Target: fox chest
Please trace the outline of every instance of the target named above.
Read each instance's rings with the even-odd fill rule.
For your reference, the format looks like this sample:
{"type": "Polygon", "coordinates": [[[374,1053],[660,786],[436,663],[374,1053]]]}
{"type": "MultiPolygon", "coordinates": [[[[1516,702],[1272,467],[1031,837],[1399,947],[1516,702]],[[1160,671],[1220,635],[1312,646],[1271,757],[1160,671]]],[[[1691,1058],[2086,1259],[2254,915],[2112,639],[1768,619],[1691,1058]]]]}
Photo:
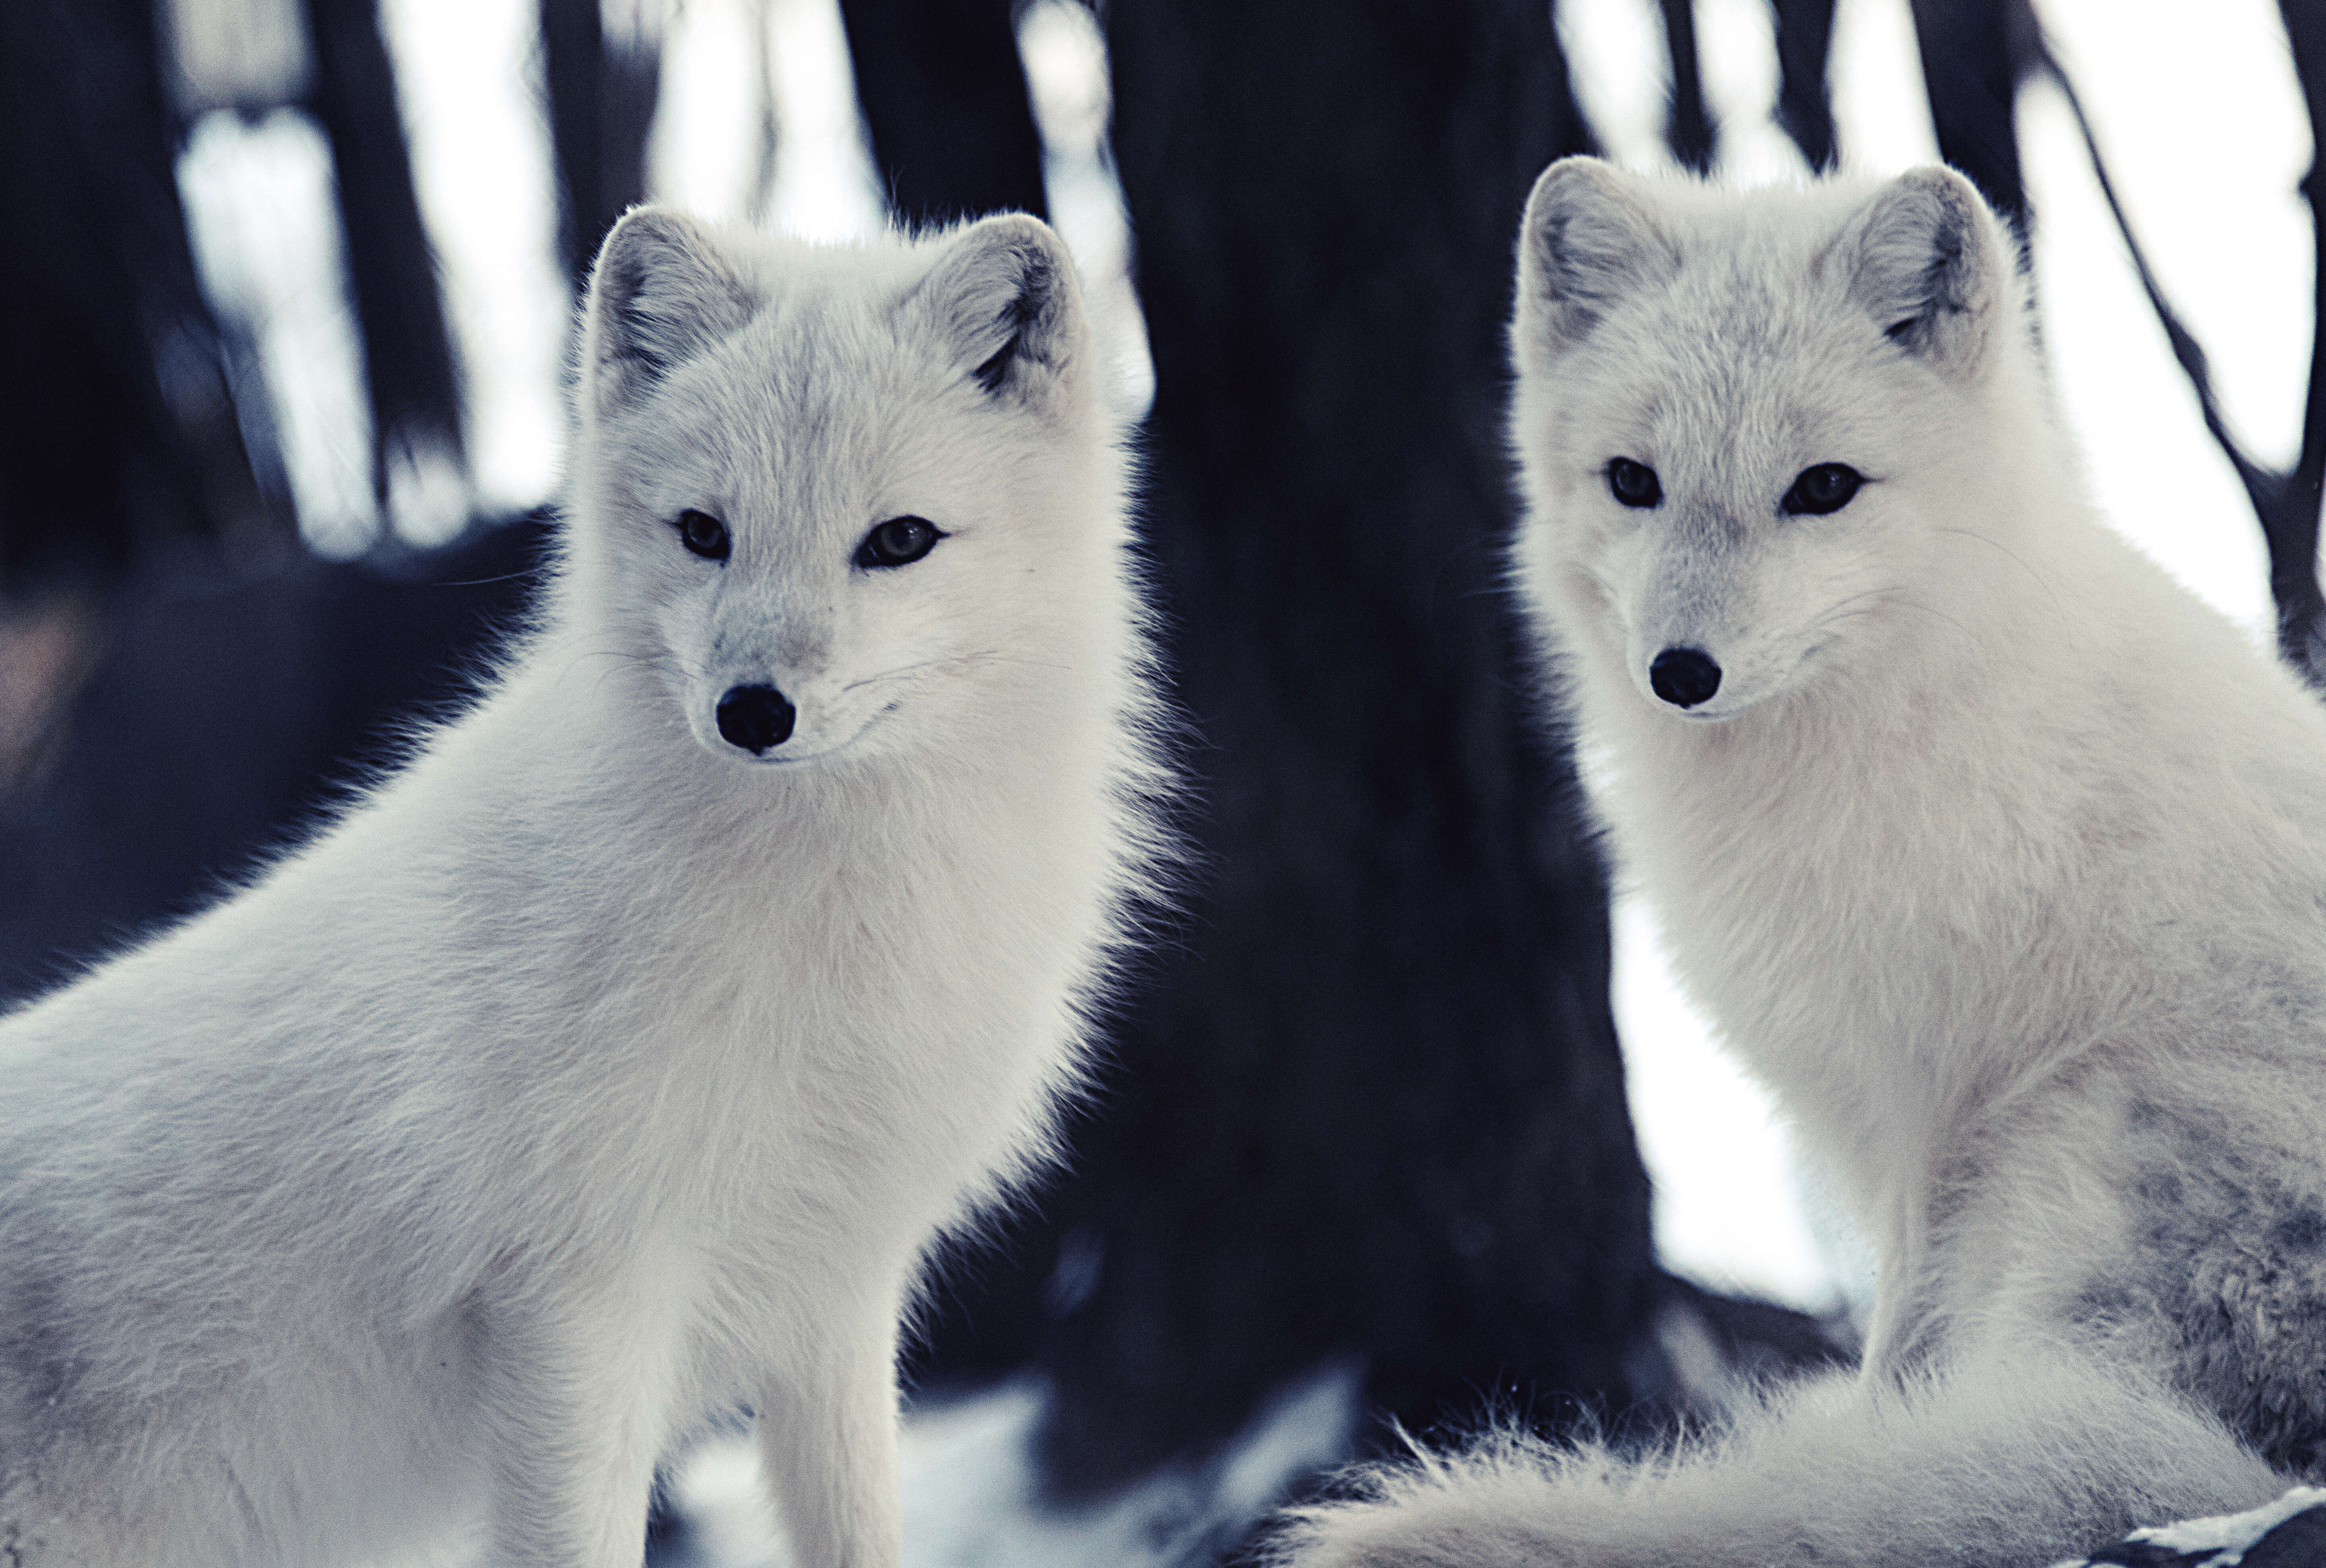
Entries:
{"type": "Polygon", "coordinates": [[[2044,918],[2045,900],[1977,863],[1976,842],[1931,820],[1929,802],[1776,789],[1755,795],[1731,775],[1702,782],[1662,778],[1601,795],[1625,870],[1655,908],[1679,979],[1810,1137],[1873,1184],[1892,1154],[1921,1146],[1949,1083],[1960,1083],[1996,1041],[2025,1041],[2055,1032],[2062,999],[2039,978],[2061,970],[2043,957],[2060,927],[2044,918]]]}
{"type": "Polygon", "coordinates": [[[651,1025],[648,1054],[665,1064],[656,1082],[641,1088],[641,1136],[672,1151],[674,1176],[734,1223],[782,1229],[790,1216],[894,1212],[904,1225],[939,1223],[962,1198],[980,1195],[991,1173],[1037,1151],[1050,1099],[1077,1066],[1081,1028],[1070,1000],[1085,956],[1064,933],[1018,932],[1015,943],[1001,939],[1009,925],[938,936],[859,920],[820,939],[802,934],[783,952],[759,955],[745,985],[713,986],[651,1025]]]}

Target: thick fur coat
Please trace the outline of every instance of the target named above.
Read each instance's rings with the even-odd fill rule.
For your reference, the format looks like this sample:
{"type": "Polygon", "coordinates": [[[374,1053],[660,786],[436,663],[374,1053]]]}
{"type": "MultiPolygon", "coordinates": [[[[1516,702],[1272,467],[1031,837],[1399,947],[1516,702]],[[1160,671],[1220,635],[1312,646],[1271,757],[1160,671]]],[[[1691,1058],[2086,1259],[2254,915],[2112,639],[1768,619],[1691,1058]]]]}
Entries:
{"type": "Polygon", "coordinates": [[[314,1568],[469,1538],[494,1567],[635,1568],[656,1462],[691,1429],[740,1404],[754,1409],[776,1510],[803,1568],[879,1568],[897,1560],[894,1347],[926,1251],[1043,1158],[1112,956],[1156,863],[1151,713],[1120,450],[1070,259],[1036,219],[1007,216],[926,238],[825,249],[723,232],[647,209],[608,238],[586,304],[565,539],[541,624],[487,693],[337,824],[205,914],[0,1023],[0,1559],[14,1563],[314,1568]]]}
{"type": "Polygon", "coordinates": [[[1622,869],[1658,908],[1682,980],[1780,1102],[1880,1257],[1863,1371],[1767,1396],[1720,1431],[1643,1461],[1506,1440],[1360,1480],[1344,1500],[1289,1520],[1278,1549],[1301,1567],[2043,1564],[2096,1548],[2135,1525],[2253,1506],[2326,1461],[2326,715],[2293,676],[2102,525],[2087,502],[2045,381],[2013,240],[1966,181],[1948,171],[1735,194],[1567,160],[1538,183],[1520,243],[1512,431],[1530,513],[1515,546],[1516,576],[1622,869]]]}

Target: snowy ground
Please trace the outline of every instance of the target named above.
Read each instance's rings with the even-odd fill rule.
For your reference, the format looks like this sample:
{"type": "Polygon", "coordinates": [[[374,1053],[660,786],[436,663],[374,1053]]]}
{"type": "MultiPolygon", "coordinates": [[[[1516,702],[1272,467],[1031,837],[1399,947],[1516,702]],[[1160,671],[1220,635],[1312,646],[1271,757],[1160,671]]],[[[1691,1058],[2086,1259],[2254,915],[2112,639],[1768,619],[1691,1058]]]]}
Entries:
{"type": "Polygon", "coordinates": [[[2133,1532],[2125,1545],[2090,1561],[2060,1564],[2059,1568],[2104,1568],[2107,1563],[2143,1564],[2147,1568],[2314,1568],[2326,1559],[2326,1488],[2294,1487],[2275,1502],[2240,1514],[2200,1518],[2133,1532]]]}
{"type": "MultiPolygon", "coordinates": [[[[904,1449],[906,1568],[1193,1568],[1211,1564],[1299,1480],[1335,1462],[1346,1452],[1357,1414],[1355,1369],[1335,1367],[1289,1388],[1258,1415],[1216,1463],[1168,1470],[1103,1505],[1074,1510],[1046,1507],[1039,1498],[1027,1449],[1042,1406],[1039,1383],[1025,1380],[916,1414],[907,1424],[904,1449]]],[[[672,1568],[779,1568],[754,1471],[755,1457],[748,1438],[729,1436],[708,1443],[680,1469],[674,1491],[690,1526],[677,1551],[659,1561],[672,1568]]]]}

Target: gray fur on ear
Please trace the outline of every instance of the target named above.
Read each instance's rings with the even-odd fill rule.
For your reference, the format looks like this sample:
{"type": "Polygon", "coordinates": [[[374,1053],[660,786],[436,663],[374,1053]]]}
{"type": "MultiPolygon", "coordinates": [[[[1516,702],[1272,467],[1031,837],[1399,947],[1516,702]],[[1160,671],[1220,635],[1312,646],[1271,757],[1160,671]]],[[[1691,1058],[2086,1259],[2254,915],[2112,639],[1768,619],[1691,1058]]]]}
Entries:
{"type": "Polygon", "coordinates": [[[669,209],[640,207],[626,214],[607,236],[592,271],[585,312],[585,366],[599,379],[600,402],[626,402],[747,323],[756,305],[752,294],[720,255],[712,231],[697,220],[669,209]]]}
{"type": "Polygon", "coordinates": [[[1982,364],[2011,272],[2000,225],[1972,182],[1952,169],[1933,166],[1909,171],[1885,186],[1865,209],[1852,292],[1892,340],[1951,376],[1969,376],[1982,364]]]}
{"type": "Polygon", "coordinates": [[[961,229],[916,295],[934,314],[939,339],[954,345],[962,367],[990,396],[1039,402],[1079,365],[1085,329],[1074,264],[1062,241],[1048,226],[1028,214],[1006,213],[983,219],[961,229]]]}
{"type": "Polygon", "coordinates": [[[1581,339],[1620,297],[1642,285],[1666,280],[1679,267],[1679,255],[1653,210],[1629,177],[1601,159],[1573,155],[1552,163],[1537,181],[1527,204],[1519,242],[1517,330],[1521,345],[1554,354],[1581,339]]]}

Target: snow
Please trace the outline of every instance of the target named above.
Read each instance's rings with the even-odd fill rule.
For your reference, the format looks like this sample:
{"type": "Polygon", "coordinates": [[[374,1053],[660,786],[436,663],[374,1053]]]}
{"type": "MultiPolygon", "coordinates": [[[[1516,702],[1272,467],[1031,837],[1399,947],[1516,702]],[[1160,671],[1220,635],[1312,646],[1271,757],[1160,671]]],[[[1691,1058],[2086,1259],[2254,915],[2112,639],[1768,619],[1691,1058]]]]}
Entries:
{"type": "MultiPolygon", "coordinates": [[[[2326,1489],[2301,1486],[2289,1490],[2275,1502],[2241,1514],[2204,1517],[2162,1527],[2135,1531],[2129,1538],[2176,1552],[2222,1551],[2241,1554],[2278,1525],[2314,1506],[2326,1505],[2326,1489]]],[[[2207,1568],[2235,1568],[2236,1555],[2216,1559],[2207,1568]]]]}
{"type": "Polygon", "coordinates": [[[371,485],[371,419],[363,384],[361,348],[345,294],[342,234],[332,195],[334,179],[329,146],[314,121],[302,112],[284,107],[247,122],[230,110],[210,110],[194,123],[176,169],[190,237],[206,294],[220,321],[237,325],[255,346],[303,538],[316,553],[333,559],[358,555],[375,543],[380,526],[371,485]]]}
{"type": "MultiPolygon", "coordinates": [[[[2272,1529],[2310,1508],[2326,1505],[2326,1488],[2295,1487],[2274,1502],[2240,1514],[2204,1517],[2133,1532],[2126,1540],[2178,1554],[2214,1553],[2202,1562],[2190,1564],[2188,1568],[2237,1568],[2246,1552],[2257,1545],[2272,1529]]],[[[2087,1563],[2061,1563],[2057,1568],[2088,1568],[2087,1563]]]]}
{"type": "Polygon", "coordinates": [[[649,195],[716,219],[748,221],[811,239],[839,240],[878,233],[887,221],[854,91],[852,71],[836,0],[690,0],[671,14],[664,36],[663,97],[648,150],[649,195]]]}
{"type": "MultiPolygon", "coordinates": [[[[1059,1508],[1041,1498],[1029,1446],[1040,1419],[1045,1394],[1038,1379],[1026,1378],[915,1414],[906,1423],[901,1453],[905,1504],[905,1568],[1077,1568],[1091,1563],[1161,1568],[1213,1563],[1300,1480],[1345,1457],[1359,1411],[1356,1369],[1334,1364],[1281,1391],[1215,1460],[1168,1467],[1118,1496],[1084,1508],[1059,1508]]],[[[680,1552],[666,1561],[691,1568],[786,1568],[776,1551],[748,1437],[729,1436],[708,1443],[678,1469],[673,1491],[690,1525],[680,1552]]]]}
{"type": "MultiPolygon", "coordinates": [[[[456,344],[476,504],[495,515],[523,512],[546,500],[556,481],[563,436],[563,369],[572,309],[556,249],[557,200],[540,86],[534,0],[381,0],[381,25],[392,49],[417,190],[456,344]]],[[[416,545],[444,531],[416,506],[395,518],[399,533],[416,545]]]]}
{"type": "Polygon", "coordinates": [[[1871,1277],[1836,1224],[1813,1225],[1810,1184],[1798,1165],[1772,1099],[1717,1042],[1711,1023],[1681,994],[1669,970],[1652,910],[1635,894],[1615,901],[1614,1004],[1626,1058],[1626,1088],[1642,1158],[1655,1183],[1654,1240],[1661,1258],[1702,1284],[1827,1312],[1853,1296],[1840,1283],[1848,1278],[1865,1294],[1871,1277]]]}

